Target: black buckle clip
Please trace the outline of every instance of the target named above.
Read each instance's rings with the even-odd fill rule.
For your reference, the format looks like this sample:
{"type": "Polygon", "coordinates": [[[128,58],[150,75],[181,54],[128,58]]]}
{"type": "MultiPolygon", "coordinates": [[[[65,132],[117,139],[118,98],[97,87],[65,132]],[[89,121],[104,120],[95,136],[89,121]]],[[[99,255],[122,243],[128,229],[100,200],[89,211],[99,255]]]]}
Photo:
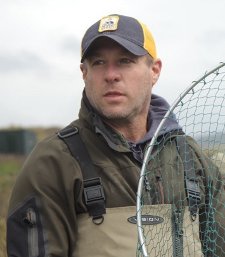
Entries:
{"type": "Polygon", "coordinates": [[[89,180],[84,180],[84,193],[85,203],[87,207],[90,216],[92,216],[92,220],[94,224],[98,225],[102,224],[104,220],[104,216],[102,215],[106,213],[105,204],[105,197],[103,189],[103,186],[101,182],[101,178],[99,177],[95,177],[97,178],[87,179],[89,180]]]}
{"type": "Polygon", "coordinates": [[[78,133],[78,128],[76,127],[69,127],[65,128],[62,130],[58,132],[58,136],[61,138],[64,138],[69,137],[73,135],[78,133]]]}
{"type": "Polygon", "coordinates": [[[97,201],[101,201],[101,200],[105,201],[105,197],[102,184],[101,182],[101,178],[99,177],[91,179],[89,179],[84,181],[84,194],[85,202],[87,206],[97,201]]]}

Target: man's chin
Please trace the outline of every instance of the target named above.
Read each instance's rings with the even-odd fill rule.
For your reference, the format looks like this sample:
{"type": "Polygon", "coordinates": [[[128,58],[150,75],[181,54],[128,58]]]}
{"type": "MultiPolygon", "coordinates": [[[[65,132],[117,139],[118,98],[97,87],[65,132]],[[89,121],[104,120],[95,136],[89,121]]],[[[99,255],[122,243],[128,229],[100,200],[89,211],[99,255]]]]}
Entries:
{"type": "Polygon", "coordinates": [[[102,115],[103,118],[109,120],[119,120],[117,121],[121,120],[125,120],[127,117],[127,115],[120,112],[103,112],[102,115]]]}

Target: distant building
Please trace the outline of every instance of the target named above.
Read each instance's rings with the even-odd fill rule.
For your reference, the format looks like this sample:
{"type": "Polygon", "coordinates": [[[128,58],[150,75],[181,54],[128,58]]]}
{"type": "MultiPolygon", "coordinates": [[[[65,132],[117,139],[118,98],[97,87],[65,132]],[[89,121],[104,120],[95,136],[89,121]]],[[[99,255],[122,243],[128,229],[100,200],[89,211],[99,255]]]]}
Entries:
{"type": "Polygon", "coordinates": [[[32,131],[24,129],[3,129],[5,130],[0,130],[0,153],[9,154],[16,154],[25,155],[29,154],[37,142],[36,134],[32,131]]]}

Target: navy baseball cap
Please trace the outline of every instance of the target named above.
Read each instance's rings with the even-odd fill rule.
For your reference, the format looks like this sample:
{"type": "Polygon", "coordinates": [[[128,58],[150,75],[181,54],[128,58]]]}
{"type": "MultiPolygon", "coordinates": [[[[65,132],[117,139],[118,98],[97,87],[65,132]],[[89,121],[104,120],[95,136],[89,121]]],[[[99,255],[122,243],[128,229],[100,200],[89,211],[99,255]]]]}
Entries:
{"type": "Polygon", "coordinates": [[[147,54],[151,55],[154,60],[157,56],[155,42],[153,37],[147,26],[136,19],[128,16],[115,14],[109,15],[104,17],[100,20],[95,23],[89,28],[87,30],[82,40],[81,47],[81,63],[88,56],[88,51],[95,40],[101,37],[106,37],[110,38],[115,41],[122,46],[135,55],[142,56],[147,54]]]}

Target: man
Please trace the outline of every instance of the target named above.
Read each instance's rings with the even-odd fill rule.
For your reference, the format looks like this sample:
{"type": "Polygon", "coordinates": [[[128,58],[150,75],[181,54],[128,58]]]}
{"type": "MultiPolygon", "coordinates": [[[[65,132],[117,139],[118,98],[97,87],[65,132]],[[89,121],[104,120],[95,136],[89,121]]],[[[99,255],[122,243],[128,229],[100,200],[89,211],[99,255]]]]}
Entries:
{"type": "MultiPolygon", "coordinates": [[[[96,257],[111,256],[131,257],[136,255],[137,239],[136,225],[129,222],[130,218],[135,215],[136,195],[140,170],[146,145],[151,139],[158,125],[169,107],[165,100],[158,96],[152,94],[152,89],[160,75],[162,63],[157,57],[154,39],[146,26],[133,18],[121,15],[109,15],[92,25],[86,32],[82,41],[81,69],[85,86],[78,120],[71,123],[68,127],[38,144],[25,163],[22,171],[17,180],[11,196],[7,226],[7,243],[8,255],[12,257],[39,256],[83,257],[88,256],[96,257]]],[[[168,198],[166,189],[161,197],[156,197],[160,191],[155,188],[153,193],[152,186],[150,192],[153,196],[150,204],[156,205],[166,203],[170,204],[173,200],[168,198]]],[[[178,135],[183,134],[181,128],[173,117],[168,123],[163,135],[178,135]]],[[[174,148],[173,155],[178,155],[172,139],[160,153],[162,157],[168,149],[174,148]]],[[[218,180],[216,186],[215,199],[223,186],[218,180]]],[[[216,252],[225,254],[219,245],[216,252]]],[[[201,189],[204,197],[205,188],[201,181],[201,189]]],[[[186,200],[185,191],[183,186],[182,197],[186,200]]],[[[216,205],[220,208],[222,195],[216,205]]],[[[220,174],[215,171],[216,179],[220,174]]],[[[185,178],[182,174],[182,184],[185,178]]],[[[199,257],[204,250],[200,250],[199,257]]],[[[160,256],[159,252],[153,256],[160,256]]],[[[204,242],[207,240],[202,236],[204,242]]]]}

